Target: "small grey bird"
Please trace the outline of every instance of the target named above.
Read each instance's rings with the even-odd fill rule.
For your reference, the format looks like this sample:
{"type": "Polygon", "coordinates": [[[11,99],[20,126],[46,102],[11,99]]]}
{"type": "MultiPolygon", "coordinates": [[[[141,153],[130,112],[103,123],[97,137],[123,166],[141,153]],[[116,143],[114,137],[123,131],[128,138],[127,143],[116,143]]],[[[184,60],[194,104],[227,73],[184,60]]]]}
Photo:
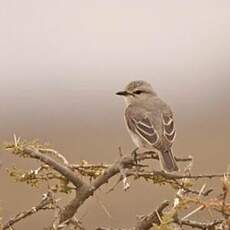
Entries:
{"type": "Polygon", "coordinates": [[[173,114],[169,106],[161,99],[157,95],[154,91],[150,84],[144,81],[133,81],[127,85],[124,91],[117,92],[116,94],[119,95],[124,96],[126,104],[125,115],[125,119],[127,126],[129,132],[133,141],[138,148],[143,149],[154,150],[158,152],[162,168],[164,170],[168,172],[179,171],[173,155],[171,148],[175,138],[176,133],[173,118],[173,114]]]}

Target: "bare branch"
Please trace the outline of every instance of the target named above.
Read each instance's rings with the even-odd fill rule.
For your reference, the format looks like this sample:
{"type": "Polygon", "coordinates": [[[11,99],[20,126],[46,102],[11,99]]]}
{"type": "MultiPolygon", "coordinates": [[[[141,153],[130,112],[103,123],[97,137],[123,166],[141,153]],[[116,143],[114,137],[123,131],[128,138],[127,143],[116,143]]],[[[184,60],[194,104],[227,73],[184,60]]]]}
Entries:
{"type": "Polygon", "coordinates": [[[171,180],[176,179],[196,179],[194,180],[199,179],[204,178],[202,179],[209,178],[207,179],[216,178],[220,178],[224,176],[226,174],[222,173],[218,174],[213,174],[195,175],[180,175],[167,173],[163,171],[159,171],[153,170],[150,172],[140,172],[136,173],[134,172],[130,172],[129,175],[137,176],[142,177],[146,177],[144,178],[151,179],[153,177],[160,176],[171,180]]]}
{"type": "Polygon", "coordinates": [[[54,160],[50,157],[45,154],[40,153],[39,150],[31,147],[25,147],[27,148],[23,149],[24,154],[28,155],[32,158],[37,159],[46,164],[57,171],[64,176],[73,183],[76,187],[80,187],[83,185],[85,185],[85,182],[84,182],[78,177],[76,173],[75,173],[69,168],[54,160]]]}
{"type": "Polygon", "coordinates": [[[163,210],[168,206],[169,206],[169,201],[164,201],[158,208],[151,213],[147,215],[140,218],[136,224],[134,228],[136,230],[146,230],[150,229],[153,225],[154,223],[156,224],[160,224],[159,215],[161,218],[163,210]]]}
{"type": "Polygon", "coordinates": [[[55,203],[55,201],[53,197],[51,192],[46,193],[48,194],[44,194],[42,199],[40,203],[37,205],[26,211],[21,212],[16,215],[16,216],[11,218],[8,222],[3,225],[3,230],[10,229],[11,229],[12,226],[23,219],[36,213],[41,210],[53,209],[53,207],[48,205],[51,205],[55,203]]]}
{"type": "MultiPolygon", "coordinates": [[[[139,153],[137,155],[137,160],[143,159],[143,155],[145,159],[152,159],[159,160],[159,157],[157,152],[151,151],[145,151],[147,152],[139,153]]],[[[192,156],[184,157],[176,157],[175,155],[175,160],[179,162],[189,162],[193,160],[193,157],[192,156]]]]}
{"type": "Polygon", "coordinates": [[[69,164],[66,158],[61,154],[57,151],[53,149],[47,148],[39,148],[39,151],[42,153],[49,153],[54,155],[58,158],[62,160],[65,165],[69,165],[69,164]]]}
{"type": "MultiPolygon", "coordinates": [[[[184,175],[171,174],[161,171],[151,170],[153,171],[146,171],[146,165],[136,163],[150,159],[159,159],[158,155],[153,152],[147,152],[135,155],[135,159],[130,155],[125,155],[120,153],[120,158],[112,164],[89,164],[85,162],[75,165],[70,165],[64,156],[54,150],[30,145],[20,145],[19,139],[15,138],[15,142],[12,148],[16,155],[17,154],[39,160],[47,165],[59,173],[75,186],[76,194],[73,200],[70,201],[58,214],[52,225],[49,229],[61,229],[71,223],[80,224],[79,222],[74,220],[74,216],[80,207],[89,197],[93,195],[95,191],[105,184],[108,183],[111,178],[120,173],[120,178],[112,188],[111,191],[122,180],[124,184],[124,188],[128,187],[127,177],[132,176],[136,178],[143,178],[147,180],[151,180],[155,183],[164,184],[169,184],[176,188],[183,190],[185,194],[190,193],[198,195],[198,197],[185,197],[178,210],[184,205],[191,204],[202,205],[202,207],[212,207],[212,209],[222,210],[226,215],[228,214],[229,204],[224,202],[218,202],[208,203],[199,199],[201,195],[207,196],[212,190],[210,189],[204,193],[203,189],[199,191],[194,190],[190,187],[191,183],[186,184],[186,180],[190,183],[191,179],[195,180],[203,178],[217,178],[225,176],[222,174],[191,175],[191,172],[184,175]],[[89,184],[83,180],[79,175],[88,176],[91,180],[91,184],[89,184]],[[56,157],[58,157],[56,160],[50,157],[47,153],[50,153],[56,157]]],[[[155,224],[160,225],[163,217],[164,220],[163,210],[169,205],[169,201],[165,201],[155,210],[151,213],[140,218],[133,229],[140,230],[150,229],[155,224]]],[[[180,223],[180,225],[197,224],[203,224],[198,222],[192,222],[188,220],[176,220],[172,219],[172,223],[180,223]]],[[[187,158],[175,158],[179,161],[192,161],[191,157],[187,158]]],[[[30,210],[25,213],[25,217],[31,215],[30,210]]],[[[19,220],[17,215],[14,219],[18,220],[15,223],[21,219],[21,214],[19,220]]],[[[13,222],[12,221],[6,226],[11,226],[13,222]]],[[[225,198],[226,198],[228,189],[226,191],[225,198]]]]}
{"type": "Polygon", "coordinates": [[[208,223],[203,223],[195,221],[189,220],[183,220],[181,221],[176,222],[181,226],[183,225],[193,227],[191,228],[195,228],[205,230],[209,229],[213,229],[215,228],[211,228],[219,224],[223,223],[223,220],[216,220],[212,222],[208,223]]]}
{"type": "Polygon", "coordinates": [[[110,178],[119,173],[120,171],[121,166],[124,168],[129,168],[133,166],[134,165],[134,161],[132,157],[130,156],[124,156],[120,158],[122,159],[117,160],[114,164],[105,170],[103,174],[99,176],[92,182],[91,187],[91,188],[83,186],[79,189],[77,190],[75,198],[67,205],[61,213],[60,216],[60,223],[72,217],[85,200],[89,198],[97,189],[108,182],[110,178]]]}

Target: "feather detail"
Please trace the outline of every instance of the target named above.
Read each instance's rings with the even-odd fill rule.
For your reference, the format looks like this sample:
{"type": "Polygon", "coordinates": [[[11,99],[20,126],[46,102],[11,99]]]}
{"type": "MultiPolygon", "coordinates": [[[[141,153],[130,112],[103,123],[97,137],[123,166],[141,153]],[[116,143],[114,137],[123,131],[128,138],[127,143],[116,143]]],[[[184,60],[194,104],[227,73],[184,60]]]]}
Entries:
{"type": "Polygon", "coordinates": [[[166,139],[169,143],[173,143],[174,140],[176,135],[176,132],[174,124],[173,116],[172,115],[168,115],[164,114],[162,116],[163,125],[163,129],[164,135],[166,139]]]}
{"type": "Polygon", "coordinates": [[[157,133],[149,119],[146,116],[145,118],[139,121],[132,119],[133,120],[135,125],[136,131],[139,135],[140,136],[151,145],[155,145],[158,142],[159,138],[158,134],[157,133]]]}

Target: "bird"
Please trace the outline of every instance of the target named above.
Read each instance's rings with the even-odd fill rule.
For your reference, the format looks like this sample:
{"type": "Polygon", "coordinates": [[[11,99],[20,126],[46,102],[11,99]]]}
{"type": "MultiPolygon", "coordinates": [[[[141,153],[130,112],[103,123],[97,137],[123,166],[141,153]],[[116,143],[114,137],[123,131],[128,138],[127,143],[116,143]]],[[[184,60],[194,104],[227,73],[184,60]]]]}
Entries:
{"type": "Polygon", "coordinates": [[[124,90],[117,92],[116,94],[124,97],[126,106],[124,115],[127,128],[132,140],[139,150],[140,149],[154,150],[158,153],[161,164],[160,164],[163,171],[167,172],[171,172],[178,171],[179,169],[176,163],[172,150],[172,146],[174,142],[176,136],[176,132],[174,118],[173,113],[169,105],[162,100],[153,89],[150,83],[142,80],[137,80],[131,82],[126,86],[124,90]]]}

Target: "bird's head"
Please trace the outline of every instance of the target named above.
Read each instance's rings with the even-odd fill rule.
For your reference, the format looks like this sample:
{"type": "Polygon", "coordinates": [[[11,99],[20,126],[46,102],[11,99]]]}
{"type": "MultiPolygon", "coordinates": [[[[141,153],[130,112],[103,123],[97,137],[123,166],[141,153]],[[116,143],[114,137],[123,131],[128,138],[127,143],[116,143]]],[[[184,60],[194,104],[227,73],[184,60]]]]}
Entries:
{"type": "Polygon", "coordinates": [[[117,92],[116,95],[124,96],[125,100],[127,104],[137,103],[140,102],[140,103],[146,100],[151,96],[156,96],[156,94],[153,90],[150,84],[144,81],[140,80],[136,81],[133,81],[128,84],[125,88],[125,90],[117,92]]]}

